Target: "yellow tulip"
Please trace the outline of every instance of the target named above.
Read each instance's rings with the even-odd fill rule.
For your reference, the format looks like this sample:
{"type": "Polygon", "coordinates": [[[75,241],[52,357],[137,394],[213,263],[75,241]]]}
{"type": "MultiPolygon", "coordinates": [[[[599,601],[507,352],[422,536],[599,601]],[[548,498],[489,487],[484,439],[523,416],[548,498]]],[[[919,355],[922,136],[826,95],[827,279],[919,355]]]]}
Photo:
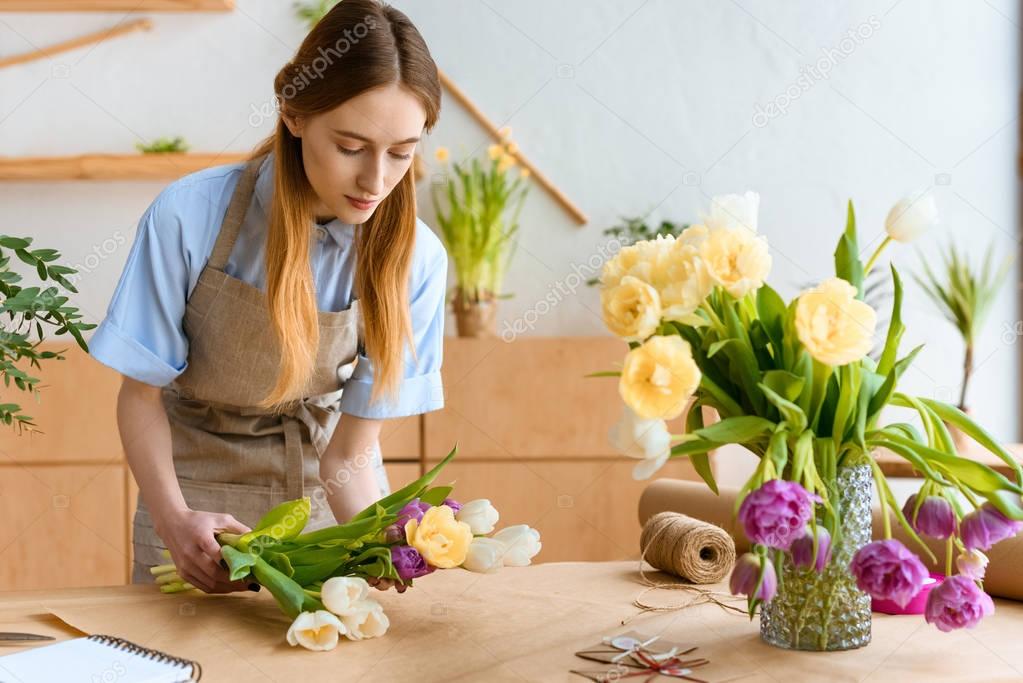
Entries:
{"type": "Polygon", "coordinates": [[[873,344],[873,336],[876,325],[876,313],[867,303],[856,299],[857,289],[841,278],[830,278],[816,287],[806,290],[798,299],[795,315],[795,326],[798,338],[815,360],[831,366],[840,366],[859,360],[868,353],[873,344]]]}
{"type": "Polygon", "coordinates": [[[678,335],[652,336],[644,343],[626,354],[619,382],[619,392],[624,402],[639,416],[646,419],[673,419],[681,414],[699,385],[702,376],[693,358],[689,344],[678,335]]]}
{"type": "Polygon", "coordinates": [[[446,163],[448,161],[450,154],[448,149],[444,147],[438,147],[435,152],[435,156],[436,160],[442,163],[446,163]]]}
{"type": "Polygon", "coordinates": [[[444,505],[429,508],[418,523],[414,518],[409,520],[404,527],[409,545],[417,549],[430,566],[447,569],[460,566],[465,560],[473,535],[471,528],[468,523],[457,521],[451,508],[444,505]]]}
{"type": "Polygon", "coordinates": [[[638,278],[627,274],[616,287],[601,289],[600,296],[604,323],[611,332],[626,341],[643,341],[655,332],[661,320],[661,304],[657,290],[649,284],[638,278]]]}

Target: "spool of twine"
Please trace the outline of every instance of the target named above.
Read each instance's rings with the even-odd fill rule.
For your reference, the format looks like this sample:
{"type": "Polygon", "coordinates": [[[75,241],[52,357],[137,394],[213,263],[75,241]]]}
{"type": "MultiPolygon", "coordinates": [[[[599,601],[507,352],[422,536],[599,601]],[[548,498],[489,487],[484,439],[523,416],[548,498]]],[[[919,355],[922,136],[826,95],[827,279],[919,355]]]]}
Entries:
{"type": "Polygon", "coordinates": [[[644,526],[640,541],[642,558],[655,568],[678,576],[694,584],[707,584],[719,582],[729,574],[735,562],[736,552],[733,539],[725,530],[715,525],[674,512],[664,511],[650,517],[644,526]]]}

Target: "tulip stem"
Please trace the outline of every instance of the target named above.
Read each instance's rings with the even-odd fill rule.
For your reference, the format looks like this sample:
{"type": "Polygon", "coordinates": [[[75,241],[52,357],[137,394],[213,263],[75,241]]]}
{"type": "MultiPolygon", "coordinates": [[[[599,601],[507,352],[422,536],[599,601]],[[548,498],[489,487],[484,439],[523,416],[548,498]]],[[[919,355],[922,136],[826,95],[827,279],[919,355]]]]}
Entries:
{"type": "Polygon", "coordinates": [[[946,577],[952,576],[952,566],[953,544],[954,537],[950,535],[946,541],[946,562],[945,571],[946,577]]]}
{"type": "Polygon", "coordinates": [[[864,267],[864,276],[869,273],[881,253],[893,239],[887,235],[869,259],[864,267]]]}
{"type": "Polygon", "coordinates": [[[316,591],[308,589],[303,589],[303,593],[304,592],[312,597],[314,597],[318,599],[321,598],[321,593],[318,591],[316,591]]]}
{"type": "Polygon", "coordinates": [[[176,572],[177,570],[176,566],[172,563],[168,564],[158,565],[150,568],[150,573],[154,576],[158,576],[172,572],[176,572]]]}

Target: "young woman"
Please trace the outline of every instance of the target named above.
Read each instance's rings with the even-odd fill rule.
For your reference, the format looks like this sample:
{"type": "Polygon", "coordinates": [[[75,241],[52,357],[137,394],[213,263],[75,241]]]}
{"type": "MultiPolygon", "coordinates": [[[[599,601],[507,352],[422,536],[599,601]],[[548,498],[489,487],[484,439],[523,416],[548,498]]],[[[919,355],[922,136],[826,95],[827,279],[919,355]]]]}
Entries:
{"type": "Polygon", "coordinates": [[[313,29],[296,55],[277,75],[274,87],[281,114],[276,129],[246,163],[215,167],[180,179],[162,191],[144,215],[105,319],[91,338],[91,355],[124,375],[117,408],[121,441],[140,493],[133,526],[134,582],[152,581],[148,568],[163,561],[161,549],[168,549],[183,578],[209,593],[246,588],[228,581],[215,536],[219,531],[245,532],[274,504],[306,495],[313,499],[309,531],[344,521],[390,491],[377,443],[383,420],[428,412],[444,405],[440,375],[445,307],[447,256],[438,238],[416,215],[413,157],[419,138],[437,123],[441,97],[437,69],[421,36],[403,13],[373,0],[343,0],[313,29]]]}

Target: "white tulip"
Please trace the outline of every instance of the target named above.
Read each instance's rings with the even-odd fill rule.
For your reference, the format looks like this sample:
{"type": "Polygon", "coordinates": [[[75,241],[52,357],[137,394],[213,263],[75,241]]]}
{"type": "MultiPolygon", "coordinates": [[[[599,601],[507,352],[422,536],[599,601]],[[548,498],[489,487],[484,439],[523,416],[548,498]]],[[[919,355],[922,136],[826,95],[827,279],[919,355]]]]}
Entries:
{"type": "Polygon", "coordinates": [[[755,234],[758,228],[759,194],[748,190],[743,195],[733,194],[712,197],[710,212],[702,217],[703,223],[710,230],[721,228],[736,231],[755,234]]]}
{"type": "Polygon", "coordinates": [[[958,556],[956,560],[956,564],[960,573],[978,581],[983,580],[989,560],[985,554],[978,550],[974,549],[963,553],[958,556]]]}
{"type": "Polygon", "coordinates": [[[663,466],[670,456],[670,444],[671,438],[664,419],[642,419],[630,408],[625,405],[622,416],[609,432],[609,440],[616,449],[628,457],[640,459],[633,471],[634,480],[646,479],[663,466]]]}
{"type": "Polygon", "coordinates": [[[888,236],[895,241],[906,243],[912,241],[925,232],[937,222],[938,216],[938,211],[933,195],[926,195],[908,196],[900,200],[892,207],[887,216],[885,226],[888,236]]]}
{"type": "Polygon", "coordinates": [[[471,528],[473,535],[479,535],[491,533],[499,519],[499,513],[488,499],[477,499],[465,503],[455,516],[457,521],[467,523],[471,528]]]}
{"type": "Polygon", "coordinates": [[[504,543],[493,538],[487,537],[477,537],[472,540],[462,567],[470,571],[481,573],[493,573],[504,565],[503,559],[506,549],[504,543]]]}
{"type": "Polygon", "coordinates": [[[370,599],[358,601],[349,613],[341,618],[346,629],[345,637],[351,640],[359,640],[381,636],[385,634],[389,626],[389,620],[382,607],[377,601],[370,599]]]}
{"type": "Polygon", "coordinates": [[[366,599],[369,592],[369,585],[362,577],[343,576],[329,578],[323,585],[320,591],[322,604],[332,613],[339,616],[345,616],[352,613],[356,608],[357,604],[366,599]]]}
{"type": "Polygon", "coordinates": [[[287,642],[293,646],[300,645],[308,649],[320,651],[332,650],[337,645],[340,635],[346,633],[346,628],[338,618],[330,612],[323,610],[312,612],[303,612],[298,615],[287,632],[287,642]]]}
{"type": "Polygon", "coordinates": [[[520,524],[505,528],[494,534],[491,538],[502,543],[505,546],[503,560],[505,566],[527,566],[531,563],[531,559],[538,554],[542,546],[539,531],[528,526],[520,524]]]}

